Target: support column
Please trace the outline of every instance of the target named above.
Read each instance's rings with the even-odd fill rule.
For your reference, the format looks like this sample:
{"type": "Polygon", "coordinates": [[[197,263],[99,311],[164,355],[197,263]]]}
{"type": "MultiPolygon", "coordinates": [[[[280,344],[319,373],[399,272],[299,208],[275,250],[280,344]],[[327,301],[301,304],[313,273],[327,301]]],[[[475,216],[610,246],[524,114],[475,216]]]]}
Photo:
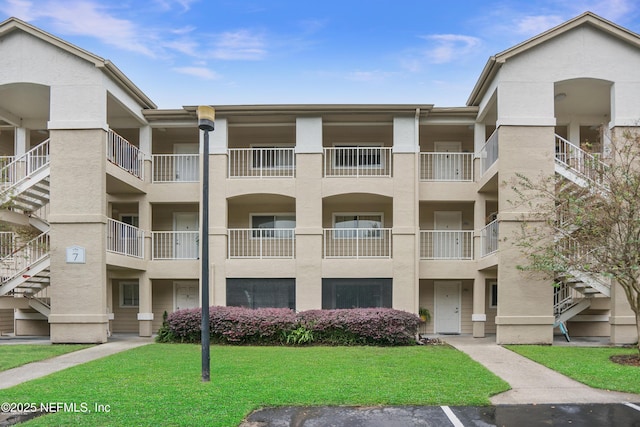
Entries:
{"type": "MultiPolygon", "coordinates": [[[[473,332],[473,336],[477,338],[481,338],[485,336],[486,313],[486,274],[481,271],[477,271],[475,275],[473,289],[473,311],[472,316],[473,332]]],[[[474,230],[481,230],[485,226],[486,210],[486,195],[477,192],[474,207],[474,230]]],[[[478,259],[481,253],[481,236],[479,232],[474,237],[474,250],[475,258],[478,259]]]]}
{"type": "Polygon", "coordinates": [[[30,144],[30,136],[29,129],[23,127],[15,128],[14,149],[14,156],[18,157],[24,154],[28,151],[30,144]]]}
{"type": "MultiPolygon", "coordinates": [[[[516,266],[523,263],[523,254],[515,244],[520,231],[523,218],[527,216],[529,207],[512,205],[511,200],[517,200],[517,196],[509,185],[500,186],[498,204],[499,208],[498,221],[498,254],[499,259],[498,276],[498,304],[496,320],[497,333],[496,340],[497,344],[553,344],[553,289],[551,281],[542,279],[518,270],[516,266]]],[[[554,176],[554,128],[550,126],[500,126],[498,130],[499,146],[499,181],[510,182],[517,172],[537,181],[541,175],[554,176]]]]}
{"type": "MultiPolygon", "coordinates": [[[[209,175],[210,179],[209,190],[209,266],[209,305],[226,305],[226,276],[225,265],[227,257],[227,248],[228,237],[227,233],[228,219],[228,208],[225,190],[226,185],[228,162],[228,123],[226,118],[215,118],[215,128],[210,134],[209,139],[210,143],[209,152],[209,175]]],[[[200,144],[200,156],[202,156],[203,140],[200,144]]],[[[199,132],[202,141],[204,132],[199,132]]],[[[202,217],[199,222],[202,226],[202,217]]],[[[202,171],[202,161],[200,165],[202,171]]]]}
{"type": "Polygon", "coordinates": [[[137,314],[137,318],[139,326],[139,336],[144,337],[150,337],[154,331],[152,325],[154,318],[154,314],[152,311],[152,283],[146,271],[140,274],[138,279],[139,289],[139,311],[137,314]]]}
{"type": "Polygon", "coordinates": [[[296,270],[296,310],[322,309],[322,255],[323,241],[322,218],[323,205],[322,199],[323,159],[323,148],[322,144],[323,132],[322,117],[298,117],[296,121],[296,270]]]}
{"type": "Polygon", "coordinates": [[[612,344],[635,344],[638,340],[636,318],[630,307],[624,291],[617,283],[613,282],[611,288],[611,304],[610,325],[611,329],[610,336],[610,340],[612,344]]]}
{"type": "Polygon", "coordinates": [[[393,263],[393,308],[418,313],[419,303],[419,200],[418,192],[419,170],[418,116],[414,117],[395,117],[393,124],[393,225],[392,233],[393,263]]]}

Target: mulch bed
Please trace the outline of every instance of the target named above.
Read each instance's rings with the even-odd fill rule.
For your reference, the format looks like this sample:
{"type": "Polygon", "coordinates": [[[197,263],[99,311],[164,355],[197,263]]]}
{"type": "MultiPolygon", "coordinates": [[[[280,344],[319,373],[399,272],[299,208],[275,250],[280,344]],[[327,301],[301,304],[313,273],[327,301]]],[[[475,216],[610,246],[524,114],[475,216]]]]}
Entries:
{"type": "Polygon", "coordinates": [[[633,354],[629,355],[614,355],[609,358],[612,362],[627,366],[631,366],[640,367],[640,356],[637,354],[633,354]]]}

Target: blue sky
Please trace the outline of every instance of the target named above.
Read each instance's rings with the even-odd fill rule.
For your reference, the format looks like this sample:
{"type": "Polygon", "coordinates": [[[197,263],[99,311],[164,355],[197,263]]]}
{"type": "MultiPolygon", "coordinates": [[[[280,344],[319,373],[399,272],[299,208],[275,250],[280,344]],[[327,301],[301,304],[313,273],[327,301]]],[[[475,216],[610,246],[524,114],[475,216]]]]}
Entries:
{"type": "Polygon", "coordinates": [[[389,0],[268,0],[0,0],[0,21],[15,16],[114,63],[161,108],[179,108],[185,105],[324,103],[409,103],[432,104],[442,107],[464,105],[485,63],[490,56],[589,10],[635,32],[640,32],[640,3],[636,0],[471,0],[465,1],[389,0]]]}

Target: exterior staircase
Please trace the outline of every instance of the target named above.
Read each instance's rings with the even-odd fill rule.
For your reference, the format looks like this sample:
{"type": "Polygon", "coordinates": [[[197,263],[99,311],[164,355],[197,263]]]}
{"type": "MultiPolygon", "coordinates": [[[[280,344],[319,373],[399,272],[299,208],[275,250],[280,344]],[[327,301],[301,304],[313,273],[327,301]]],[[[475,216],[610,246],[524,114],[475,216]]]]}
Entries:
{"type": "Polygon", "coordinates": [[[49,224],[37,214],[46,211],[50,196],[49,185],[50,171],[48,139],[21,156],[17,157],[11,162],[0,169],[0,206],[3,211],[0,217],[3,221],[23,226],[27,224],[41,233],[25,242],[24,239],[16,238],[10,248],[3,250],[0,259],[0,297],[27,298],[29,306],[46,317],[51,313],[47,289],[50,284],[49,224]]]}
{"type": "MultiPolygon", "coordinates": [[[[602,296],[610,297],[611,291],[611,281],[599,275],[584,271],[570,270],[556,279],[558,283],[554,292],[554,310],[555,322],[554,327],[558,327],[569,341],[570,337],[566,327],[566,322],[591,307],[593,299],[602,296]]],[[[602,172],[608,167],[596,156],[584,150],[556,134],[555,172],[577,186],[584,188],[593,183],[602,186],[602,172]]],[[[562,222],[562,213],[559,211],[559,222],[565,236],[571,236],[571,225],[562,222]]]]}

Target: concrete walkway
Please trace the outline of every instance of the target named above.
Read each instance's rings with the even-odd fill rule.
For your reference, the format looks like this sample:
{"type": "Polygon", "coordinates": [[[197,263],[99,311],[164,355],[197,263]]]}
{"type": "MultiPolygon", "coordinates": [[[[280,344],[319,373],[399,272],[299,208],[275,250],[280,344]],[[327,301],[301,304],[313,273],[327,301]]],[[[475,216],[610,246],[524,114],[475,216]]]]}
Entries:
{"type": "Polygon", "coordinates": [[[479,338],[474,338],[470,336],[443,336],[439,338],[468,355],[498,376],[510,384],[513,389],[490,398],[492,405],[528,404],[607,403],[640,402],[640,395],[594,389],[567,377],[502,347],[495,344],[495,337],[479,338]]]}
{"type": "MultiPolygon", "coordinates": [[[[93,346],[89,348],[69,353],[49,359],[31,363],[15,368],[0,372],[0,389],[5,389],[36,378],[42,377],[61,370],[127,350],[145,345],[153,342],[153,338],[144,338],[133,335],[115,335],[109,338],[109,342],[93,346]]],[[[14,340],[0,341],[0,345],[23,344],[45,344],[49,343],[49,339],[22,339],[18,338],[14,340]]]]}

